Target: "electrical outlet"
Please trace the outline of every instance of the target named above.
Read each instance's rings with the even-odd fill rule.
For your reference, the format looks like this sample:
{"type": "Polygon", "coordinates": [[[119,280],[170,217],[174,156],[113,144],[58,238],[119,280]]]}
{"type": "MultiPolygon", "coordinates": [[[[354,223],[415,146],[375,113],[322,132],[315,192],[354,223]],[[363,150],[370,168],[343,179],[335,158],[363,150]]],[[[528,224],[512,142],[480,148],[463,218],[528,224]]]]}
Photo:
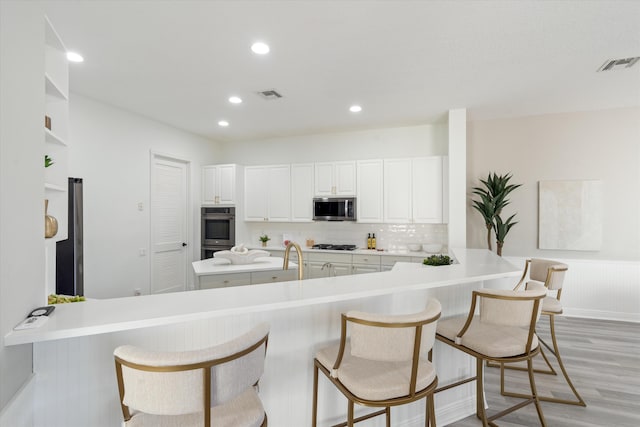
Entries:
{"type": "Polygon", "coordinates": [[[139,296],[143,295],[141,293],[141,289],[139,288],[135,288],[134,291],[134,296],[139,296]]]}
{"type": "Polygon", "coordinates": [[[137,206],[137,207],[139,211],[143,211],[144,210],[144,206],[143,202],[139,202],[137,206]]]}
{"type": "Polygon", "coordinates": [[[146,256],[146,248],[140,248],[139,251],[139,256],[146,256]]]}

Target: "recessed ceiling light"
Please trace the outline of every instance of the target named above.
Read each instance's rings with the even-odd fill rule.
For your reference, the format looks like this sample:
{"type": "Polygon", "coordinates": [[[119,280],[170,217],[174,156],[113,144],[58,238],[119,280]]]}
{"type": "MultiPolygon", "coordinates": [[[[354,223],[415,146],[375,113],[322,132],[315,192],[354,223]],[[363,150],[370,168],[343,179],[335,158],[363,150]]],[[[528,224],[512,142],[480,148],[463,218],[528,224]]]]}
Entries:
{"type": "Polygon", "coordinates": [[[231,96],[228,100],[229,102],[234,104],[238,104],[242,103],[242,99],[240,97],[236,96],[231,96]]]}
{"type": "Polygon", "coordinates": [[[349,108],[350,111],[355,113],[360,112],[362,111],[362,107],[358,105],[354,105],[349,108]]]}
{"type": "Polygon", "coordinates": [[[225,127],[229,126],[229,122],[225,120],[220,120],[218,123],[219,126],[221,127],[225,127]]]}
{"type": "Polygon", "coordinates": [[[255,42],[251,47],[251,49],[254,53],[262,55],[269,53],[270,49],[268,45],[262,42],[255,42]]]}
{"type": "Polygon", "coordinates": [[[69,51],[66,55],[68,60],[71,62],[74,62],[79,63],[84,61],[84,58],[79,54],[78,53],[69,51]]]}

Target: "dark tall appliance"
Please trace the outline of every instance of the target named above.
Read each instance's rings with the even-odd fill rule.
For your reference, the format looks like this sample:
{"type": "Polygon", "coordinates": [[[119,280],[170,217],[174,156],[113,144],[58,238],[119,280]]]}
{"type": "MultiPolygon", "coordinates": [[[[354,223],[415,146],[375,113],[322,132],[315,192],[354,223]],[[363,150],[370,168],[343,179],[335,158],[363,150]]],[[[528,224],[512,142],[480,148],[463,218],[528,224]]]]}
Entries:
{"type": "Polygon", "coordinates": [[[83,203],[82,178],[68,178],[68,239],[57,242],[56,253],[56,293],[66,295],[84,295],[83,276],[83,203]]]}

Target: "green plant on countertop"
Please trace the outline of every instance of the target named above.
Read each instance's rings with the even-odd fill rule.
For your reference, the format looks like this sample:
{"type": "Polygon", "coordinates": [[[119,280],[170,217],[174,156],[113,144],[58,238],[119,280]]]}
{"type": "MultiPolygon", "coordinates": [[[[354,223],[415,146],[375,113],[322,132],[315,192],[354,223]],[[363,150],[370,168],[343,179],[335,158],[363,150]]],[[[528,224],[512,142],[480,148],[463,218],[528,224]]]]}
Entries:
{"type": "Polygon", "coordinates": [[[484,187],[473,187],[472,192],[480,197],[480,200],[472,200],[473,206],[483,217],[487,231],[487,245],[489,250],[492,250],[491,239],[491,230],[496,231],[497,249],[498,256],[502,254],[502,247],[507,233],[515,223],[510,222],[515,214],[510,217],[505,224],[500,217],[501,210],[511,202],[506,198],[511,192],[523,184],[509,184],[509,180],[513,177],[510,173],[503,175],[498,175],[494,172],[493,174],[489,173],[486,180],[480,179],[484,187]],[[498,236],[498,230],[499,228],[500,236],[498,236]],[[499,219],[500,225],[497,225],[499,219]]]}
{"type": "Polygon", "coordinates": [[[46,155],[45,154],[44,163],[44,167],[47,168],[53,165],[54,164],[53,160],[50,156],[46,155]]]}
{"type": "Polygon", "coordinates": [[[449,265],[453,263],[453,261],[449,256],[445,255],[433,255],[426,258],[423,260],[423,264],[426,265],[434,266],[449,265]]]}
{"type": "Polygon", "coordinates": [[[262,243],[266,243],[270,240],[271,240],[269,236],[265,234],[261,236],[260,235],[259,239],[262,243]]]}

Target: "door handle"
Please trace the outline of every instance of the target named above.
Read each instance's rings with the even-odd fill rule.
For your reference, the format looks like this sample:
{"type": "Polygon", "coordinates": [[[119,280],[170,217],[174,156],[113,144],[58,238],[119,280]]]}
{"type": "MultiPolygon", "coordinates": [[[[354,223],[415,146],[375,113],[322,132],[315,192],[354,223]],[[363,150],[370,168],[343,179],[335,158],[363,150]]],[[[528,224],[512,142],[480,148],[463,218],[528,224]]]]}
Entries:
{"type": "Polygon", "coordinates": [[[182,247],[186,247],[187,245],[187,243],[183,242],[182,245],[182,247]]]}

